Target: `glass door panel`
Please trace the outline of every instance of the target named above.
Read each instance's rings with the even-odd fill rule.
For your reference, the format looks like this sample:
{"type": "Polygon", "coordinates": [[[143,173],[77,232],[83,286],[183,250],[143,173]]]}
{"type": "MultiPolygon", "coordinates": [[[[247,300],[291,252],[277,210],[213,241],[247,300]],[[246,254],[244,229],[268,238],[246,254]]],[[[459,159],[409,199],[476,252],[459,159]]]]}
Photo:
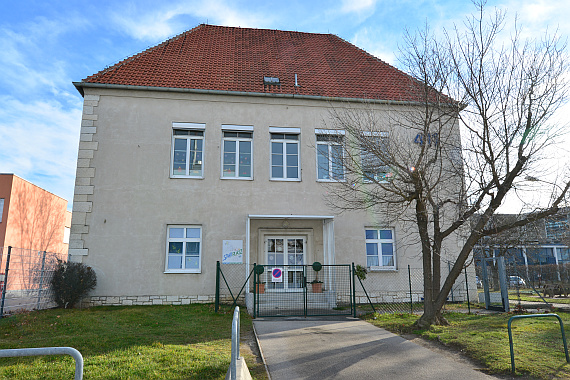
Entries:
{"type": "Polygon", "coordinates": [[[305,263],[305,255],[306,239],[302,237],[268,237],[266,245],[266,253],[268,268],[268,284],[265,286],[270,290],[295,291],[301,291],[304,285],[303,266],[305,263]],[[275,282],[271,281],[271,272],[273,268],[283,268],[283,282],[275,282]]]}

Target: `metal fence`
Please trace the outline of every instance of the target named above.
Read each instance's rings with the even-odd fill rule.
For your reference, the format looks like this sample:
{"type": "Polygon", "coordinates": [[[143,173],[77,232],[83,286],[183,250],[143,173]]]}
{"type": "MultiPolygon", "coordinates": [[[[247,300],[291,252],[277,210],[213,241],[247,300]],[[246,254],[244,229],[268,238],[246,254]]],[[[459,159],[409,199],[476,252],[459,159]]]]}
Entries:
{"type": "Polygon", "coordinates": [[[350,265],[319,265],[258,265],[259,272],[255,273],[254,282],[256,286],[254,296],[254,316],[266,317],[285,316],[318,316],[351,315],[353,311],[352,273],[350,265]]]}
{"type": "Polygon", "coordinates": [[[64,259],[65,254],[9,247],[0,247],[0,286],[1,292],[0,317],[9,314],[21,311],[37,310],[51,308],[56,306],[52,298],[50,283],[58,260],[64,259]]]}
{"type": "MultiPolygon", "coordinates": [[[[509,258],[505,259],[506,285],[508,292],[509,302],[512,308],[521,309],[549,309],[555,304],[561,304],[570,307],[570,263],[554,264],[541,263],[526,265],[509,258]]],[[[500,285],[498,268],[492,261],[487,263],[487,278],[490,294],[496,298],[500,292],[500,285]]],[[[476,272],[479,280],[482,280],[482,260],[477,260],[476,272]]],[[[481,299],[482,289],[478,280],[478,289],[481,299]]]]}
{"type": "MultiPolygon", "coordinates": [[[[287,285],[271,281],[271,267],[264,267],[263,273],[258,276],[259,286],[254,290],[254,264],[218,264],[217,299],[219,303],[233,305],[246,305],[250,314],[269,316],[292,315],[304,315],[309,308],[308,315],[350,314],[353,304],[366,309],[371,302],[378,313],[415,313],[423,311],[423,268],[405,267],[396,272],[369,272],[365,279],[361,281],[353,275],[349,265],[325,266],[318,274],[307,266],[294,266],[294,270],[285,274],[287,285]],[[322,290],[312,289],[320,284],[322,290]],[[278,292],[286,286],[289,291],[278,292]]],[[[477,290],[474,270],[471,266],[459,276],[447,298],[447,303],[467,302],[477,302],[477,290]]],[[[451,263],[443,262],[442,267],[442,283],[449,273],[451,263]]]]}
{"type": "MultiPolygon", "coordinates": [[[[218,304],[239,305],[246,305],[246,293],[249,291],[246,288],[249,282],[251,288],[253,285],[252,272],[255,264],[250,265],[244,264],[221,264],[217,261],[216,276],[216,308],[218,304]]],[[[249,304],[252,300],[248,301],[249,304]]]]}
{"type": "MultiPolygon", "coordinates": [[[[424,294],[423,273],[422,268],[408,266],[397,272],[387,272],[381,273],[369,272],[364,281],[356,281],[355,291],[356,297],[356,304],[364,305],[370,302],[374,305],[375,311],[381,313],[418,313],[423,311],[424,294]],[[401,272],[406,272],[403,276],[401,272]]],[[[466,275],[470,270],[464,270],[454,284],[447,298],[447,303],[470,302],[476,302],[475,295],[475,282],[472,274],[466,275]]],[[[441,270],[442,285],[448,275],[451,268],[451,263],[443,262],[441,270]]]]}

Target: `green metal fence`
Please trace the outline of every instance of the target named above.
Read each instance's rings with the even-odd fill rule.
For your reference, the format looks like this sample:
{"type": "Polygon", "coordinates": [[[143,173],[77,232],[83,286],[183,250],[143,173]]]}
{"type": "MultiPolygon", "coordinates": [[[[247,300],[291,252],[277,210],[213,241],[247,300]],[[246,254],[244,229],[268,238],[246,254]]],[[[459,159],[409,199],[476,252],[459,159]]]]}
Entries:
{"type": "Polygon", "coordinates": [[[322,265],[316,263],[312,265],[284,265],[278,266],[258,265],[254,277],[254,317],[314,316],[353,315],[353,285],[351,279],[351,270],[350,265],[322,265]]]}
{"type": "MultiPolygon", "coordinates": [[[[249,313],[256,317],[264,317],[356,315],[363,312],[394,313],[421,313],[423,309],[423,271],[419,268],[404,268],[405,272],[369,273],[362,281],[354,274],[354,265],[322,265],[318,263],[311,265],[268,265],[222,264],[218,262],[216,284],[216,311],[220,304],[247,306],[249,313]]],[[[468,276],[466,272],[457,279],[448,297],[448,302],[452,303],[469,301],[469,290],[476,291],[475,283],[472,272],[470,277],[474,287],[468,286],[468,276]]],[[[443,278],[447,275],[448,266],[443,266],[443,278]]],[[[476,301],[474,295],[470,302],[476,301]]]]}

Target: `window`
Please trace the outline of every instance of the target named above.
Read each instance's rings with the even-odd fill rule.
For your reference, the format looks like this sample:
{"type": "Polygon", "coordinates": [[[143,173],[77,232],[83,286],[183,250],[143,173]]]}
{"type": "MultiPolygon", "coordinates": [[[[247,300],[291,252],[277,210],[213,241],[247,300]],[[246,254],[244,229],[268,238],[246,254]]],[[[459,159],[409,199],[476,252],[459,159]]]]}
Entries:
{"type": "Polygon", "coordinates": [[[174,177],[186,177],[203,178],[203,152],[204,124],[184,123],[174,123],[172,149],[172,168],[171,175],[174,177]],[[183,126],[185,129],[178,129],[177,126],[183,126]]]}
{"type": "MultiPolygon", "coordinates": [[[[271,179],[288,180],[300,180],[299,150],[299,133],[271,133],[271,179]]],[[[291,130],[298,130],[295,128],[291,128],[291,130]]],[[[285,130],[289,128],[281,128],[285,130]]]]}
{"type": "Polygon", "coordinates": [[[317,179],[323,181],[335,181],[344,180],[343,155],[342,143],[343,135],[342,137],[343,131],[331,131],[328,133],[317,130],[316,140],[317,142],[317,179]]]}
{"type": "Polygon", "coordinates": [[[223,137],[222,178],[231,178],[252,179],[252,142],[253,132],[248,130],[223,130],[223,137]]]}
{"type": "Polygon", "coordinates": [[[395,269],[395,259],[394,246],[393,229],[365,229],[366,247],[367,267],[380,267],[386,269],[395,269]]]}
{"type": "Polygon", "coordinates": [[[167,232],[168,236],[167,241],[168,241],[166,265],[166,271],[174,273],[188,272],[193,273],[200,273],[201,269],[201,252],[202,230],[200,226],[169,226],[167,232]]]}
{"type": "Polygon", "coordinates": [[[69,244],[70,238],[70,227],[64,227],[64,232],[63,243],[68,244],[69,244]]]}
{"type": "Polygon", "coordinates": [[[3,212],[4,204],[4,198],[0,198],[0,224],[2,221],[3,212]]]}
{"type": "Polygon", "coordinates": [[[363,141],[361,145],[362,173],[364,182],[385,181],[390,178],[393,174],[390,167],[386,164],[382,158],[387,153],[388,141],[388,137],[387,133],[371,132],[364,132],[362,137],[363,141]]]}
{"type": "Polygon", "coordinates": [[[558,263],[561,264],[565,264],[570,262],[570,249],[568,248],[557,248],[558,263]]]}

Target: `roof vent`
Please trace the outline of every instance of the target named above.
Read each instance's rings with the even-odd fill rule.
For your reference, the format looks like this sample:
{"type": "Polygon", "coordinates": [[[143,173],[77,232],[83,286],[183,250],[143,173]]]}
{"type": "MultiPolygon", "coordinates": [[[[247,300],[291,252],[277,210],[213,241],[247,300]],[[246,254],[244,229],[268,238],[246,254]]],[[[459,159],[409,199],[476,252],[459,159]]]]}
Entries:
{"type": "Polygon", "coordinates": [[[279,78],[277,77],[272,77],[264,76],[263,82],[264,80],[264,85],[279,85],[281,84],[279,78]]]}

